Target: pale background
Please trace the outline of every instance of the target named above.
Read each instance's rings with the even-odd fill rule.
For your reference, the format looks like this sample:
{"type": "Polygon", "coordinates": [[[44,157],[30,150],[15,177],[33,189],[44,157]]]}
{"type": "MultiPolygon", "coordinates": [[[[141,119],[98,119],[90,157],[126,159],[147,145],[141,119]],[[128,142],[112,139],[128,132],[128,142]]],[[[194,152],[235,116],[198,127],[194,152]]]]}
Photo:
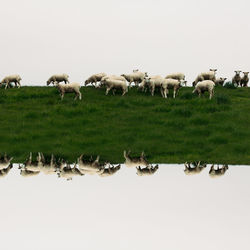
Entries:
{"type": "Polygon", "coordinates": [[[107,0],[103,1],[87,0],[0,0],[1,5],[0,24],[0,78],[10,74],[20,74],[23,79],[22,84],[43,85],[52,74],[64,72],[70,74],[70,81],[82,82],[91,74],[101,72],[117,74],[128,73],[137,68],[148,72],[152,75],[160,74],[164,76],[168,73],[181,71],[185,73],[190,84],[197,74],[211,68],[218,68],[218,76],[232,77],[235,70],[250,71],[249,59],[250,55],[250,17],[249,12],[250,4],[249,0],[240,0],[236,1],[218,0],[203,1],[199,0],[177,0],[173,1],[157,0],[107,0]]]}

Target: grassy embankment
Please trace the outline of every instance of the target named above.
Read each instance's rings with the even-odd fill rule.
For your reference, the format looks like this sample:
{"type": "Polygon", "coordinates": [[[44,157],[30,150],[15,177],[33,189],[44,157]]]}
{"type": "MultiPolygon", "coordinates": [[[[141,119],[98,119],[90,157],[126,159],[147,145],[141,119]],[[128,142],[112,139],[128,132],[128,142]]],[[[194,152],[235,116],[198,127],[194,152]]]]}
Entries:
{"type": "Polygon", "coordinates": [[[201,160],[207,162],[212,162],[236,164],[250,164],[250,88],[229,89],[216,87],[214,99],[210,101],[206,98],[199,99],[196,95],[191,94],[193,88],[182,88],[176,100],[172,99],[172,91],[170,98],[166,100],[160,97],[159,92],[153,97],[133,89],[123,97],[119,95],[113,96],[104,96],[104,89],[82,88],[83,101],[73,101],[73,94],[65,95],[65,99],[61,101],[56,88],[40,87],[24,87],[20,89],[0,89],[0,152],[6,152],[10,155],[15,157],[15,162],[24,161],[30,151],[35,152],[41,151],[45,154],[53,153],[73,162],[81,153],[88,155],[95,155],[100,154],[101,159],[113,162],[123,162],[123,149],[130,150],[137,155],[144,150],[150,162],[165,163],[179,163],[187,161],[201,160]]]}

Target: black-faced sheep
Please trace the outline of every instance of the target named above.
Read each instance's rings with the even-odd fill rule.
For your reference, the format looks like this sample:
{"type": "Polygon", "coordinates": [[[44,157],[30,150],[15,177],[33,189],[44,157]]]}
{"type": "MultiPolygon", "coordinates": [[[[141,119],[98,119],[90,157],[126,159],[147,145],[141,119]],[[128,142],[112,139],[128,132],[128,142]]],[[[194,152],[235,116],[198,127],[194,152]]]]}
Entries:
{"type": "Polygon", "coordinates": [[[61,74],[59,75],[53,75],[48,79],[47,84],[48,86],[51,82],[53,85],[56,83],[64,82],[65,84],[69,83],[69,79],[68,81],[69,76],[66,74],[61,74]]]}
{"type": "Polygon", "coordinates": [[[64,97],[65,92],[66,93],[75,93],[75,98],[74,98],[76,101],[77,97],[80,101],[82,97],[82,95],[80,91],[81,86],[80,85],[79,83],[71,83],[63,85],[58,83],[55,83],[56,87],[60,93],[61,99],[62,101],[64,97]]]}
{"type": "Polygon", "coordinates": [[[5,85],[5,89],[12,86],[10,84],[13,82],[17,88],[17,84],[19,89],[21,86],[20,81],[22,80],[20,76],[18,75],[9,75],[11,76],[6,76],[0,83],[0,88],[4,83],[5,85]]]}
{"type": "Polygon", "coordinates": [[[201,94],[202,94],[207,91],[209,92],[209,99],[211,99],[214,94],[214,90],[215,84],[213,81],[209,80],[205,80],[205,81],[200,82],[196,84],[194,91],[193,89],[193,93],[196,93],[197,92],[200,98],[201,94]]]}

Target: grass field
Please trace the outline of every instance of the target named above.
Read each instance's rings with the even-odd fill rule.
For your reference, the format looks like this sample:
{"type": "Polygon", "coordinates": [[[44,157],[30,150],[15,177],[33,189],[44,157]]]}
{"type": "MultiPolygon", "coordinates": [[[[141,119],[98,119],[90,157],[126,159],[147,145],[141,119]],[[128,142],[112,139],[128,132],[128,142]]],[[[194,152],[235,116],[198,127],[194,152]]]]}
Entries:
{"type": "Polygon", "coordinates": [[[105,90],[89,87],[80,89],[83,95],[83,101],[73,101],[73,94],[66,94],[62,102],[56,89],[47,87],[24,87],[20,89],[0,89],[0,152],[6,152],[10,155],[15,157],[15,162],[23,162],[30,151],[35,152],[41,151],[45,154],[53,153],[73,162],[80,154],[93,155],[100,155],[102,160],[108,160],[114,163],[123,161],[123,150],[131,150],[134,155],[139,155],[141,151],[145,151],[146,155],[150,162],[165,163],[181,163],[187,161],[195,161],[200,160],[211,163],[250,164],[250,88],[229,89],[217,87],[215,91],[215,97],[211,101],[206,98],[199,98],[191,93],[193,88],[182,88],[174,101],[171,91],[169,99],[163,99],[158,93],[153,97],[133,89],[123,97],[117,95],[104,96],[105,90]]]}

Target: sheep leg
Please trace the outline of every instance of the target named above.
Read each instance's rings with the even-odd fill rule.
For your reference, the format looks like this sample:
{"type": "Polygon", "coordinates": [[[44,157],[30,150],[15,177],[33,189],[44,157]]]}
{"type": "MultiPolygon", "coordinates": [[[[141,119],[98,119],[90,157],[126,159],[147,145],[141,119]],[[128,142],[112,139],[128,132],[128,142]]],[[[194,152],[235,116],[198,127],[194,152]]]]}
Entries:
{"type": "Polygon", "coordinates": [[[155,87],[153,86],[151,90],[151,95],[154,96],[155,87]]]}
{"type": "Polygon", "coordinates": [[[160,91],[163,98],[164,98],[164,95],[162,87],[161,86],[160,91]]]}
{"type": "Polygon", "coordinates": [[[173,98],[177,97],[176,96],[176,90],[174,88],[173,93],[173,98]]]}
{"type": "Polygon", "coordinates": [[[9,82],[7,81],[5,85],[5,89],[7,89],[9,82]]]}
{"type": "Polygon", "coordinates": [[[108,94],[111,89],[112,88],[107,88],[106,91],[106,95],[108,95],[108,94]]]}
{"type": "Polygon", "coordinates": [[[64,92],[62,92],[61,95],[61,100],[63,100],[64,96],[64,92]]]}

